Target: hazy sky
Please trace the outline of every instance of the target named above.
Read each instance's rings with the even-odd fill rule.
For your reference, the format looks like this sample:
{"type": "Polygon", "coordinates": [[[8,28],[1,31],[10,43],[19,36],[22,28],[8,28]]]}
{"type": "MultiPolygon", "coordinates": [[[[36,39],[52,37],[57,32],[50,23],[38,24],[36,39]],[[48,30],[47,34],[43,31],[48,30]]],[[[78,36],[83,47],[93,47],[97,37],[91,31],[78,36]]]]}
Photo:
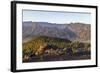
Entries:
{"type": "Polygon", "coordinates": [[[90,24],[91,22],[91,14],[89,13],[83,13],[69,12],[61,12],[47,11],[36,11],[32,10],[34,11],[30,10],[23,10],[23,21],[28,21],[39,22],[43,22],[56,23],[69,23],[74,22],[72,23],[77,22],[86,23],[90,24]]]}

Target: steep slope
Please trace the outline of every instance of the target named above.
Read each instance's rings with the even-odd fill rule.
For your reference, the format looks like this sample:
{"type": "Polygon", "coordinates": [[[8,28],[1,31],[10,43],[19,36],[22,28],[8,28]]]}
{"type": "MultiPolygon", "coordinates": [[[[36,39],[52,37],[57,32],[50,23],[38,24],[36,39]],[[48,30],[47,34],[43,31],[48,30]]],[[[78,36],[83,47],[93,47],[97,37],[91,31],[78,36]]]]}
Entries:
{"type": "Polygon", "coordinates": [[[90,39],[91,34],[90,36],[91,33],[90,26],[89,24],[78,23],[64,24],[49,23],[47,22],[23,22],[23,27],[22,25],[23,31],[23,42],[27,42],[28,41],[34,37],[40,36],[44,36],[53,37],[66,39],[73,40],[85,41],[89,41],[90,39]]]}
{"type": "Polygon", "coordinates": [[[68,28],[72,31],[77,35],[77,38],[76,39],[80,41],[90,41],[91,39],[91,28],[90,24],[78,23],[70,23],[72,24],[68,24],[67,27],[68,28]]]}

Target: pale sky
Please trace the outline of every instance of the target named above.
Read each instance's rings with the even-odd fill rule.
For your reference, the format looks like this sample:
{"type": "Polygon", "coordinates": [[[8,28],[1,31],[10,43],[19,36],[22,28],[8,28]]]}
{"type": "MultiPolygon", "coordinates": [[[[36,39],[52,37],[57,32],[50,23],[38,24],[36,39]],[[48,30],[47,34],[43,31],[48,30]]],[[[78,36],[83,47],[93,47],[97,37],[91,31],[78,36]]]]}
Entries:
{"type": "Polygon", "coordinates": [[[23,10],[23,21],[27,21],[38,22],[46,22],[53,23],[57,23],[61,24],[62,23],[72,23],[70,22],[74,23],[77,22],[90,24],[91,22],[91,14],[89,13],[82,13],[76,12],[78,13],[74,12],[63,12],[59,11],[61,12],[51,11],[41,11],[27,10],[23,10]]]}

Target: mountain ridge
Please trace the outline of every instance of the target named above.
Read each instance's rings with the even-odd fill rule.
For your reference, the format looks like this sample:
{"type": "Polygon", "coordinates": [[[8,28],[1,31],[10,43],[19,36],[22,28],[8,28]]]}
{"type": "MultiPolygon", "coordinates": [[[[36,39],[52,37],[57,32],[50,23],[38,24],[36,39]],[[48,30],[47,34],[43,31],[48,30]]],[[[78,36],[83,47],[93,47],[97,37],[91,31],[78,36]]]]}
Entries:
{"type": "Polygon", "coordinates": [[[73,40],[78,40],[85,41],[90,40],[90,36],[91,28],[90,30],[91,26],[88,24],[81,23],[77,23],[63,24],[50,23],[46,22],[34,22],[28,21],[30,22],[23,22],[22,26],[23,32],[22,30],[23,34],[23,41],[27,38],[31,38],[37,36],[45,36],[54,37],[66,39],[73,40]]]}

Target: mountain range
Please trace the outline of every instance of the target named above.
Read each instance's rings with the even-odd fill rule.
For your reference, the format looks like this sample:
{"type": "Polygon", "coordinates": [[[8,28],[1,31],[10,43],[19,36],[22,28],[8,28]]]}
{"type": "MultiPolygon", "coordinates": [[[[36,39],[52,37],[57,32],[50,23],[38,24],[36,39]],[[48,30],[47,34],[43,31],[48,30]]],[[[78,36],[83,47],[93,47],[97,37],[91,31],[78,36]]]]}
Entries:
{"type": "Polygon", "coordinates": [[[28,22],[23,22],[22,25],[22,34],[23,42],[26,42],[32,39],[33,38],[37,37],[38,36],[42,36],[55,37],[59,38],[66,39],[73,41],[75,40],[82,41],[87,41],[85,42],[90,41],[91,37],[91,25],[90,24],[80,23],[74,23],[66,24],[68,23],[60,24],[55,23],[41,22],[36,22],[26,21],[28,22]]]}

